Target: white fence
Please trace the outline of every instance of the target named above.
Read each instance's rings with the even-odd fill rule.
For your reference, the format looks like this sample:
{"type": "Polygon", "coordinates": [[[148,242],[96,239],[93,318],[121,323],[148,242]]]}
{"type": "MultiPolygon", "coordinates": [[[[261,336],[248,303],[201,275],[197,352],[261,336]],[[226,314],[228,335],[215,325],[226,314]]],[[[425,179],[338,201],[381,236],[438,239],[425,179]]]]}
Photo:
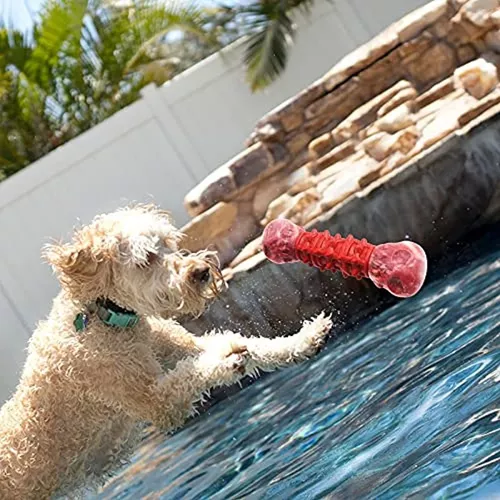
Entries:
{"type": "Polygon", "coordinates": [[[77,221],[87,222],[95,215],[133,201],[154,201],[171,210],[179,226],[188,220],[183,207],[183,195],[210,172],[242,149],[243,143],[260,117],[322,75],[343,56],[403,15],[426,2],[421,0],[318,0],[310,18],[298,20],[300,28],[287,70],[280,80],[263,93],[252,96],[244,80],[241,44],[236,44],[193,68],[160,89],[146,88],[142,99],[4,182],[0,184],[0,363],[0,404],[14,388],[25,356],[24,348],[36,322],[47,314],[58,286],[48,267],[41,262],[40,249],[48,239],[66,237],[77,221]]]}

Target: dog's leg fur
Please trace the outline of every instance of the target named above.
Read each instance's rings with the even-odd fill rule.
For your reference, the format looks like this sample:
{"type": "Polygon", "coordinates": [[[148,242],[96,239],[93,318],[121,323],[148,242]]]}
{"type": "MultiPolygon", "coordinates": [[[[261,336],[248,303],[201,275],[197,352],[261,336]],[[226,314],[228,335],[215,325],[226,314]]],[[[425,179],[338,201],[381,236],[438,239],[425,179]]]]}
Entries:
{"type": "Polygon", "coordinates": [[[212,344],[221,342],[242,343],[248,351],[250,359],[248,366],[249,371],[259,369],[266,371],[272,371],[279,368],[306,360],[316,354],[324,342],[332,326],[331,319],[322,313],[311,321],[304,323],[300,331],[293,335],[286,337],[265,338],[261,337],[250,337],[246,338],[236,333],[228,332],[201,337],[209,349],[212,344]]]}
{"type": "Polygon", "coordinates": [[[331,319],[322,313],[310,322],[304,322],[303,326],[297,334],[286,337],[267,338],[247,337],[228,331],[221,333],[214,333],[199,337],[190,333],[179,324],[171,321],[158,322],[153,325],[155,333],[155,348],[160,359],[171,363],[188,355],[193,356],[200,352],[210,352],[224,347],[228,349],[240,347],[249,351],[249,369],[259,368],[267,372],[290,364],[302,361],[314,355],[322,344],[332,325],[331,319]]]}
{"type": "MultiPolygon", "coordinates": [[[[96,381],[96,397],[121,409],[134,418],[150,422],[163,431],[170,431],[179,428],[194,412],[195,404],[202,399],[204,394],[214,387],[233,384],[244,375],[248,354],[244,349],[235,349],[230,345],[226,344],[209,352],[179,361],[174,369],[162,374],[160,365],[154,360],[143,360],[140,371],[137,366],[123,366],[121,370],[105,374],[108,382],[104,385],[96,381]]],[[[103,374],[102,369],[95,374],[102,380],[103,374]]]]}
{"type": "Polygon", "coordinates": [[[165,369],[172,369],[182,359],[199,355],[205,350],[198,337],[190,333],[181,325],[172,319],[148,318],[148,322],[151,329],[152,340],[151,338],[153,348],[158,359],[165,369]]]}

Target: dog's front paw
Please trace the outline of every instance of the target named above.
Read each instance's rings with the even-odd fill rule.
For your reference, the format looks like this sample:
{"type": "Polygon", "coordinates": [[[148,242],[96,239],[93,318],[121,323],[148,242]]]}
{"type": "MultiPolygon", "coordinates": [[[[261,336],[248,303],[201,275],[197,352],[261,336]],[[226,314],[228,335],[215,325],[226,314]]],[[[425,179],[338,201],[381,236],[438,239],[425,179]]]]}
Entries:
{"type": "Polygon", "coordinates": [[[330,315],[326,316],[324,312],[322,313],[310,321],[305,321],[299,335],[303,338],[303,354],[308,357],[312,356],[320,350],[324,343],[332,327],[333,323],[330,315]]]}
{"type": "Polygon", "coordinates": [[[226,357],[226,362],[229,366],[230,370],[231,370],[240,374],[243,375],[245,374],[249,358],[249,354],[247,348],[241,348],[238,352],[234,352],[226,357]]]}
{"type": "Polygon", "coordinates": [[[209,380],[211,385],[215,386],[232,384],[238,381],[241,377],[245,375],[250,357],[246,347],[242,346],[227,346],[219,350],[208,352],[200,356],[199,363],[206,379],[209,380]]]}

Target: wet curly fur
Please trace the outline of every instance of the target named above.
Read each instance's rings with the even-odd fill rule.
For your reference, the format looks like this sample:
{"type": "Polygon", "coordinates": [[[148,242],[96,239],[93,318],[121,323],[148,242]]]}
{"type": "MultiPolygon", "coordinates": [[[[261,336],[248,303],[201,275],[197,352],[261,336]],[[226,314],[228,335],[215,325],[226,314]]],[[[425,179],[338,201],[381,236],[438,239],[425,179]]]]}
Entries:
{"type": "Polygon", "coordinates": [[[189,333],[174,319],[182,314],[199,314],[220,290],[222,284],[215,254],[207,251],[193,254],[177,250],[180,235],[165,212],[153,206],[134,206],[94,218],[93,222],[77,231],[69,244],[53,244],[45,249],[45,255],[62,285],[47,319],[40,323],[30,340],[27,359],[16,392],[0,411],[0,498],[8,500],[39,500],[62,495],[79,496],[85,489],[100,486],[130,456],[139,439],[141,424],[148,422],[167,432],[179,428],[193,413],[196,405],[211,388],[234,383],[259,369],[271,370],[308,358],[316,352],[330,329],[330,319],[321,315],[311,322],[306,322],[297,334],[284,338],[248,338],[232,332],[214,333],[199,337],[189,333]],[[125,309],[135,311],[140,318],[136,327],[118,328],[107,326],[91,312],[86,330],[77,332],[73,324],[76,315],[98,298],[106,298],[125,309]]]}

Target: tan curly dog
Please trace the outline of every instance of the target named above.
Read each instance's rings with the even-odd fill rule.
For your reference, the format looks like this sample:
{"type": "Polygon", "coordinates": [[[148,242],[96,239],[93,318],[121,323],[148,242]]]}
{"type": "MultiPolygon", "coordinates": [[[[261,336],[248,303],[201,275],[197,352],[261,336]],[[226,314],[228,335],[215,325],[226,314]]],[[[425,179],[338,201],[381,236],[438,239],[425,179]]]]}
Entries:
{"type": "Polygon", "coordinates": [[[248,338],[232,332],[214,333],[199,337],[191,334],[173,319],[182,314],[200,314],[223,285],[215,254],[208,251],[192,254],[178,250],[180,235],[165,212],[153,206],[139,205],[96,217],[93,222],[77,231],[69,244],[48,246],[45,256],[57,274],[62,288],[47,319],[40,323],[30,340],[27,358],[19,384],[13,396],[0,410],[0,499],[38,500],[63,495],[74,497],[101,484],[130,456],[140,437],[140,423],[149,422],[166,432],[179,428],[192,415],[196,405],[211,388],[233,383],[258,369],[270,370],[306,359],[315,353],[331,327],[331,320],[322,315],[304,325],[297,334],[284,338],[248,338]]]}

